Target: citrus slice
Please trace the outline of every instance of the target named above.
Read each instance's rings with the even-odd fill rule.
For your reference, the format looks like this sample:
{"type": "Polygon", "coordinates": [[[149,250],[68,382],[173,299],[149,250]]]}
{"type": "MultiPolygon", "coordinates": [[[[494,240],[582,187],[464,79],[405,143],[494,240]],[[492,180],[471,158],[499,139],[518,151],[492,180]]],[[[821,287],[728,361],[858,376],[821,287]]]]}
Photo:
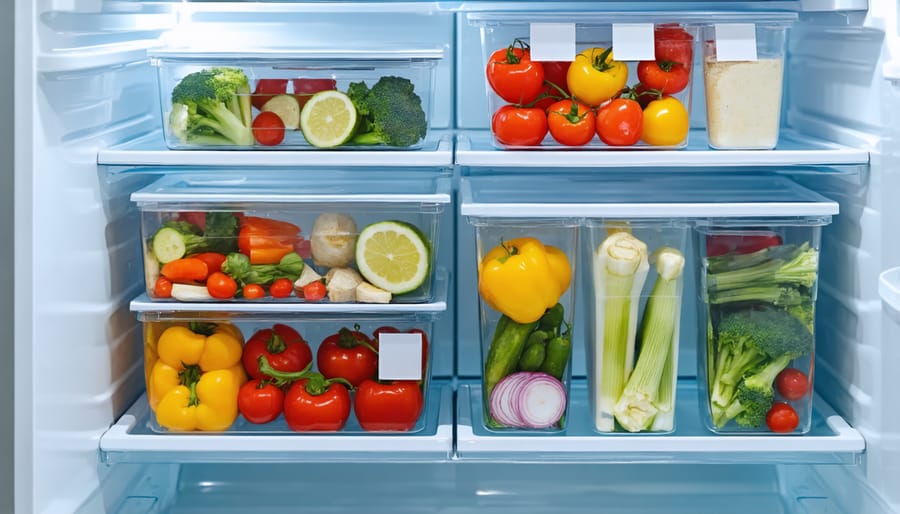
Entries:
{"type": "Polygon", "coordinates": [[[430,267],[430,251],[429,244],[423,234],[414,226],[401,221],[382,221],[367,226],[359,234],[356,247],[356,262],[360,273],[369,283],[394,294],[403,294],[414,290],[420,286],[428,276],[430,267]]]}
{"type": "Polygon", "coordinates": [[[334,147],[346,143],[353,135],[357,122],[357,113],[355,107],[349,97],[340,91],[330,90],[317,93],[311,97],[303,107],[300,116],[300,127],[305,138],[312,145],[318,147],[334,147]]]}

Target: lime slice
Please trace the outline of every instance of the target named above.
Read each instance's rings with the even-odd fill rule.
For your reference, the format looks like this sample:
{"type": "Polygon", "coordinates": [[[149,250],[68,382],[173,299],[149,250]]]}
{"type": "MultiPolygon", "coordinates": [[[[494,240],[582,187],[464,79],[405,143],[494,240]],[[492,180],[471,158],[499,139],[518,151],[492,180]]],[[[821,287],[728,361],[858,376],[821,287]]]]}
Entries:
{"type": "Polygon", "coordinates": [[[399,221],[382,221],[367,226],[359,233],[356,249],[356,262],[361,275],[370,283],[394,294],[402,294],[415,290],[424,282],[428,275],[430,267],[430,249],[426,238],[415,226],[399,221]]]}
{"type": "Polygon", "coordinates": [[[330,90],[319,92],[312,96],[303,107],[300,116],[300,127],[305,138],[312,145],[318,147],[334,147],[346,143],[353,135],[357,122],[357,115],[355,107],[349,97],[340,91],[330,90]]]}

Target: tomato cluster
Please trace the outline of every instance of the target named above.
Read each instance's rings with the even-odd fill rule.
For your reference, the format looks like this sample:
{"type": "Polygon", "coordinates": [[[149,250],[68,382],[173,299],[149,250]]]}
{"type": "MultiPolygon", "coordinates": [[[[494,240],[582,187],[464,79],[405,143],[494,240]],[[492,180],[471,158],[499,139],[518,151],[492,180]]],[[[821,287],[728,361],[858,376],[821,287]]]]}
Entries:
{"type": "MultiPolygon", "coordinates": [[[[371,337],[360,331],[358,326],[353,329],[343,328],[325,338],[314,355],[318,372],[312,371],[313,351],[296,329],[278,323],[272,327],[256,331],[246,344],[242,358],[243,366],[252,379],[241,387],[238,400],[239,411],[247,421],[257,424],[269,423],[283,414],[288,427],[294,431],[338,431],[344,428],[352,409],[362,429],[368,431],[409,431],[414,427],[424,407],[423,383],[409,380],[378,381],[378,343],[380,334],[402,331],[394,327],[386,326],[377,328],[371,337]]],[[[426,371],[427,337],[421,329],[412,329],[407,332],[422,334],[423,377],[426,371]]]]}
{"type": "Polygon", "coordinates": [[[554,141],[565,146],[583,146],[592,141],[595,135],[608,146],[631,146],[641,142],[650,146],[675,146],[685,142],[689,129],[688,110],[676,96],[688,87],[693,59],[693,36],[679,26],[658,26],[655,30],[654,44],[656,60],[637,63],[638,84],[628,87],[629,69],[626,63],[615,60],[612,48],[593,47],[580,52],[572,62],[532,62],[529,45],[517,39],[509,47],[495,50],[488,60],[486,71],[487,81],[493,91],[506,103],[492,115],[491,127],[496,140],[502,145],[514,147],[541,145],[549,133],[554,141]]]}

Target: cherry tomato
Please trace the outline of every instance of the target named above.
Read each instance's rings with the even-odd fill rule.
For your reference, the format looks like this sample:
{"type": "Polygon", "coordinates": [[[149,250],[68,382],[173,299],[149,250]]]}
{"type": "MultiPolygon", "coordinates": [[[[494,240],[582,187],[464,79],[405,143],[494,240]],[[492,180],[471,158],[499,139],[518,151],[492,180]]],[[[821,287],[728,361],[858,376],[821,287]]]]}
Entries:
{"type": "Polygon", "coordinates": [[[651,146],[674,146],[683,142],[688,135],[689,127],[688,113],[683,104],[676,98],[669,96],[665,96],[659,99],[651,101],[643,112],[642,140],[651,146]]]}
{"type": "Polygon", "coordinates": [[[337,84],[335,79],[327,78],[296,78],[292,79],[293,87],[293,91],[301,109],[312,96],[314,94],[321,91],[337,89],[337,84]]]}
{"type": "Polygon", "coordinates": [[[273,297],[280,298],[290,297],[293,292],[293,282],[287,278],[278,278],[270,285],[269,292],[273,297]]]}
{"type": "Polygon", "coordinates": [[[271,328],[262,329],[255,332],[245,344],[242,359],[246,371],[253,378],[267,378],[259,370],[258,360],[260,356],[264,356],[271,367],[278,371],[287,372],[299,372],[312,362],[312,352],[309,345],[296,330],[285,324],[276,324],[271,328]]]}
{"type": "Polygon", "coordinates": [[[570,93],[578,100],[592,106],[598,106],[617,95],[625,87],[628,76],[628,69],[626,63],[614,60],[612,50],[597,47],[587,49],[577,55],[567,71],[567,83],[570,93]]]}
{"type": "Polygon", "coordinates": [[[305,285],[302,289],[302,297],[306,300],[312,302],[318,301],[325,297],[327,290],[325,285],[320,279],[305,285]]]}
{"type": "Polygon", "coordinates": [[[690,70],[693,64],[693,57],[694,37],[682,28],[674,25],[663,25],[655,28],[654,35],[655,61],[668,61],[680,63],[690,70]]]}
{"type": "Polygon", "coordinates": [[[158,298],[171,298],[172,286],[172,281],[163,276],[159,276],[156,281],[154,285],[153,295],[158,298]]]}
{"type": "Polygon", "coordinates": [[[635,100],[624,98],[615,98],[598,110],[596,118],[596,131],[600,139],[609,146],[627,146],[636,144],[641,138],[643,126],[643,114],[640,104],[635,100]]]}
{"type": "Polygon", "coordinates": [[[569,61],[546,61],[541,63],[544,69],[544,83],[545,85],[540,94],[547,97],[534,102],[533,106],[540,109],[546,110],[554,103],[568,94],[567,78],[567,74],[570,63],[569,61]]]}
{"type": "Polygon", "coordinates": [[[292,384],[285,395],[284,406],[285,420],[292,431],[337,431],[344,427],[349,416],[351,408],[351,399],[347,387],[342,383],[324,379],[321,374],[315,373],[310,378],[297,381],[292,384]]]}
{"type": "Polygon", "coordinates": [[[496,112],[492,119],[492,130],[498,142],[505,145],[514,146],[532,146],[539,145],[548,133],[548,124],[547,115],[543,109],[519,107],[511,105],[505,105],[496,112]]]}
{"type": "Polygon", "coordinates": [[[223,253],[209,252],[203,252],[205,253],[194,254],[191,257],[203,260],[207,265],[210,274],[211,273],[221,271],[221,267],[227,258],[223,253]]]}
{"type": "Polygon", "coordinates": [[[497,50],[490,56],[486,69],[486,75],[488,83],[496,94],[507,102],[519,104],[526,104],[535,100],[544,88],[544,69],[541,62],[531,62],[530,53],[527,44],[517,39],[509,47],[497,50]]]}
{"type": "Polygon", "coordinates": [[[772,432],[781,433],[786,433],[794,431],[799,426],[799,417],[797,413],[789,404],[781,402],[775,402],[770,409],[766,416],[766,424],[772,432]]]}
{"type": "Polygon", "coordinates": [[[647,88],[657,90],[665,94],[674,94],[683,90],[687,87],[689,80],[689,69],[682,64],[672,61],[643,61],[638,64],[637,72],[640,83],[647,88]]]}
{"type": "Polygon", "coordinates": [[[706,253],[708,257],[720,256],[732,253],[737,254],[744,254],[753,253],[774,246],[782,245],[783,241],[780,235],[774,232],[768,231],[761,231],[759,232],[710,234],[706,236],[706,253]]]}
{"type": "Polygon", "coordinates": [[[248,421],[255,424],[263,424],[274,420],[282,413],[284,402],[284,394],[282,390],[271,383],[260,379],[254,379],[247,382],[240,388],[238,396],[238,408],[242,416],[248,421]]]}
{"type": "Polygon", "coordinates": [[[237,283],[232,277],[220,271],[218,271],[209,275],[206,281],[207,290],[212,298],[223,299],[233,298],[237,291],[237,283]]]}
{"type": "Polygon", "coordinates": [[[283,141],[285,134],[285,126],[282,120],[276,113],[270,111],[266,111],[258,114],[252,123],[252,130],[254,137],[259,144],[266,146],[274,146],[279,144],[283,141]]]}
{"type": "Polygon", "coordinates": [[[265,297],[265,291],[263,287],[257,284],[247,284],[243,286],[243,294],[244,298],[249,299],[257,299],[265,297]]]}
{"type": "Polygon", "coordinates": [[[414,328],[404,331],[392,326],[383,326],[373,330],[373,344],[377,349],[380,342],[380,335],[386,333],[406,333],[421,334],[422,340],[422,361],[423,377],[427,368],[428,350],[428,341],[427,334],[422,329],[414,328]]]}
{"type": "Polygon", "coordinates": [[[595,114],[587,105],[570,99],[566,99],[554,103],[548,108],[547,117],[549,131],[554,140],[566,146],[581,146],[586,144],[595,136],[595,114]]]}
{"type": "Polygon", "coordinates": [[[790,401],[795,401],[804,397],[807,393],[809,389],[809,382],[807,376],[800,370],[793,368],[786,368],[779,373],[776,378],[776,389],[781,396],[790,401]]]}
{"type": "Polygon", "coordinates": [[[347,328],[341,328],[338,332],[325,338],[317,350],[317,368],[327,378],[341,377],[349,381],[353,387],[357,387],[363,380],[376,377],[378,366],[377,353],[370,338],[357,329],[352,331],[347,328]]]}
{"type": "Polygon", "coordinates": [[[251,102],[253,106],[260,110],[265,103],[274,96],[286,93],[288,81],[287,79],[270,79],[264,78],[257,81],[255,90],[251,98],[251,102]]]}
{"type": "Polygon", "coordinates": [[[359,385],[355,395],[354,411],[362,428],[367,431],[408,431],[414,427],[422,411],[424,404],[424,398],[418,383],[414,381],[395,381],[391,383],[380,383],[373,380],[365,380],[359,385]]]}

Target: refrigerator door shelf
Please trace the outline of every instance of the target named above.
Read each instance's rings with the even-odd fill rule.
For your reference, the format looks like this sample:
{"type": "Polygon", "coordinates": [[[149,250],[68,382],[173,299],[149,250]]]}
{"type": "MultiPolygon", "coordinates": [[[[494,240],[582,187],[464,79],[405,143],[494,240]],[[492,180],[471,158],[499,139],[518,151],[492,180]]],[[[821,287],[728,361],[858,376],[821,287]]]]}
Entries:
{"type": "Polygon", "coordinates": [[[851,427],[820,398],[815,399],[811,432],[803,436],[757,435],[717,435],[708,431],[701,420],[696,380],[683,380],[678,383],[675,431],[669,434],[598,433],[594,430],[588,405],[587,382],[574,380],[571,388],[568,427],[564,433],[552,435],[492,432],[484,428],[480,383],[462,384],[457,395],[457,458],[461,460],[482,460],[512,462],[632,462],[719,463],[853,464],[859,462],[865,449],[865,442],[861,434],[851,427]]]}
{"type": "Polygon", "coordinates": [[[605,150],[601,153],[581,147],[536,147],[543,151],[527,150],[501,150],[492,145],[490,130],[470,130],[457,135],[456,163],[462,166],[508,168],[564,167],[569,168],[672,168],[687,167],[705,170],[724,167],[805,166],[853,166],[868,165],[869,153],[866,149],[848,147],[799,134],[792,131],[783,131],[780,135],[778,146],[773,150],[713,150],[708,145],[707,135],[704,129],[694,129],[690,131],[688,147],[677,150],[636,151],[626,148],[605,150]]]}
{"type": "MultiPolygon", "coordinates": [[[[446,461],[451,458],[453,443],[453,390],[448,381],[433,381],[430,385],[435,391],[427,397],[425,429],[415,434],[393,433],[335,433],[305,434],[289,432],[282,417],[273,422],[282,424],[285,433],[211,433],[167,434],[154,432],[151,427],[151,413],[144,393],[118,421],[100,439],[100,460],[109,465],[126,462],[137,463],[276,462],[425,462],[446,461]]],[[[240,419],[237,423],[245,425],[244,430],[252,430],[253,426],[240,419]]]]}

